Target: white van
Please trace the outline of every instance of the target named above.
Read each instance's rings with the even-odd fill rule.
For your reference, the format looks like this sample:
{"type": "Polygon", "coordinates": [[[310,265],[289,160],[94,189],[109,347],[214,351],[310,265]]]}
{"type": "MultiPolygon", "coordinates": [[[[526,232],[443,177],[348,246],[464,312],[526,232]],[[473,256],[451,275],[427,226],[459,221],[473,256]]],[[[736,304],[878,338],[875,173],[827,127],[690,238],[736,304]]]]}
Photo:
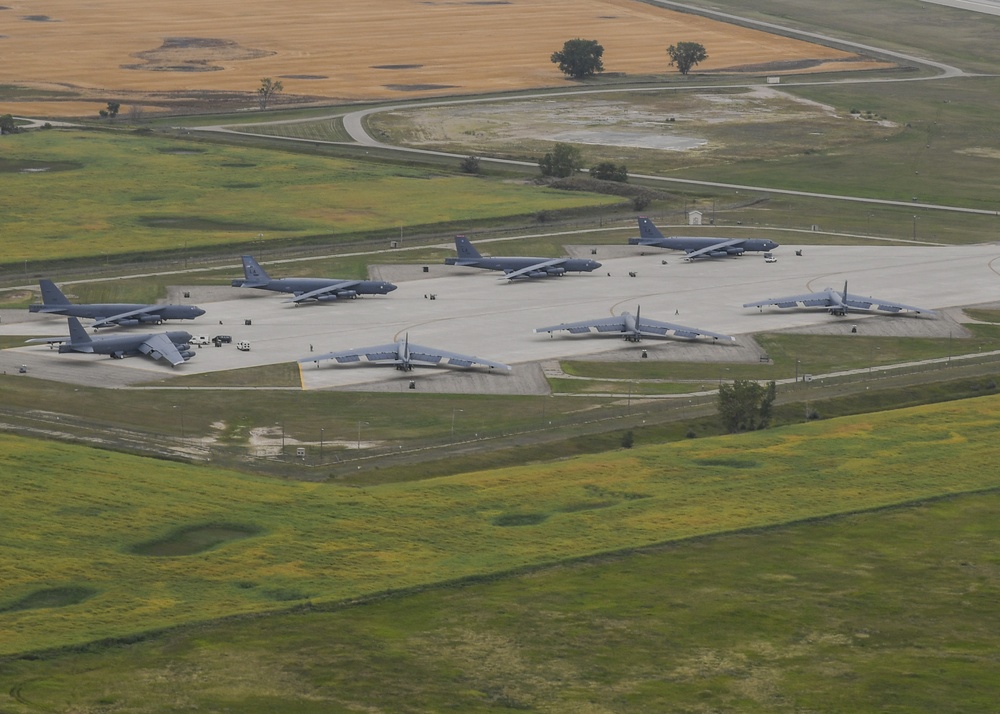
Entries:
{"type": "Polygon", "coordinates": [[[198,335],[200,336],[192,336],[188,344],[199,346],[208,345],[211,341],[208,336],[198,335]]]}
{"type": "Polygon", "coordinates": [[[251,347],[249,342],[245,341],[240,341],[236,343],[237,349],[241,351],[250,351],[251,347]]]}

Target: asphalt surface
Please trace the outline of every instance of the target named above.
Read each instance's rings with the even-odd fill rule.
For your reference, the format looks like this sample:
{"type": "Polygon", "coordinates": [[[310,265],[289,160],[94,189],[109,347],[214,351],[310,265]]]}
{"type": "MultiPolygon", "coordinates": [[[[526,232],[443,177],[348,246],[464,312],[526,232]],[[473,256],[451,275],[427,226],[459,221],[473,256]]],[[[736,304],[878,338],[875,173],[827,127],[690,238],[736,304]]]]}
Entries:
{"type": "MultiPolygon", "coordinates": [[[[302,385],[307,389],[406,390],[411,379],[421,391],[492,393],[545,393],[543,366],[564,358],[640,359],[643,349],[651,360],[757,361],[760,352],[748,333],[791,329],[849,334],[852,324],[869,335],[960,337],[965,332],[946,312],[934,318],[923,316],[852,316],[837,319],[822,311],[742,308],[744,302],[847,285],[851,292],[937,309],[994,302],[997,296],[1000,246],[989,244],[959,247],[805,246],[797,257],[791,244],[777,249],[778,263],[768,264],[757,253],[730,259],[684,262],[676,252],[629,246],[568,246],[570,254],[598,259],[605,265],[595,272],[507,283],[494,272],[441,265],[371,266],[370,275],[395,282],[400,288],[387,296],[372,296],[336,303],[290,305],[282,294],[221,286],[174,288],[169,301],[199,304],[208,313],[198,320],[175,322],[159,329],[186,329],[194,335],[230,334],[234,344],[196,348],[196,357],[177,368],[143,357],[114,360],[98,355],[60,354],[41,344],[0,351],[0,368],[10,373],[25,364],[29,376],[109,388],[154,383],[173,376],[289,362],[330,351],[386,344],[407,336],[414,343],[513,364],[512,374],[475,369],[418,368],[410,374],[368,365],[341,366],[331,361],[302,365],[302,385]],[[615,337],[534,334],[532,328],[640,310],[647,317],[737,336],[735,345],[701,341],[645,340],[637,346],[615,337]],[[252,344],[249,352],[238,351],[234,343],[244,340],[252,344]]],[[[67,335],[65,320],[8,310],[0,312],[0,334],[44,336],[67,335]]],[[[296,265],[295,275],[309,275],[308,266],[296,265]]],[[[154,328],[129,328],[135,331],[158,331],[154,328]]]]}

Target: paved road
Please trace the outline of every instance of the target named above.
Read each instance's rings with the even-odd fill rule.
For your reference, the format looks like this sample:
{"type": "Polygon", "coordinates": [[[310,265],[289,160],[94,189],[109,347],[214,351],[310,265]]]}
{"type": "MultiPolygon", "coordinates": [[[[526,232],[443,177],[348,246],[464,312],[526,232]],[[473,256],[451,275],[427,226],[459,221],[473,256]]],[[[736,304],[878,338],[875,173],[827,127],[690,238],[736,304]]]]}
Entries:
{"type": "Polygon", "coordinates": [[[924,2],[946,6],[958,9],[966,10],[975,12],[1000,16],[1000,0],[921,0],[924,2]]]}
{"type": "MultiPolygon", "coordinates": [[[[419,107],[465,105],[542,98],[548,99],[569,96],[653,92],[682,89],[688,91],[695,89],[716,90],[759,86],[760,82],[728,85],[686,85],[682,88],[675,85],[650,87],[570,90],[517,94],[506,97],[468,98],[399,103],[321,117],[273,122],[279,124],[310,122],[326,119],[341,118],[345,129],[355,144],[383,150],[454,159],[466,158],[461,154],[398,146],[382,142],[371,136],[365,128],[365,120],[373,114],[419,107]]],[[[964,71],[948,64],[896,51],[766,22],[744,18],[729,13],[663,0],[653,0],[654,4],[784,35],[867,54],[877,55],[936,70],[936,74],[917,77],[859,78],[818,81],[795,77],[791,81],[796,85],[862,84],[939,80],[964,76],[964,71]]],[[[888,200],[727,183],[638,174],[632,174],[634,178],[655,183],[691,185],[837,200],[875,205],[896,206],[982,215],[1000,215],[1000,211],[968,208],[921,202],[888,200]]],[[[536,167],[534,162],[484,157],[479,157],[482,162],[497,164],[536,167]]],[[[196,131],[246,134],[246,131],[235,132],[225,125],[199,127],[196,131]]],[[[319,141],[310,139],[311,144],[342,144],[346,142],[319,141]]],[[[306,141],[292,137],[270,137],[295,142],[306,141]]],[[[987,0],[991,3],[1000,3],[1000,0],[987,0]]]]}

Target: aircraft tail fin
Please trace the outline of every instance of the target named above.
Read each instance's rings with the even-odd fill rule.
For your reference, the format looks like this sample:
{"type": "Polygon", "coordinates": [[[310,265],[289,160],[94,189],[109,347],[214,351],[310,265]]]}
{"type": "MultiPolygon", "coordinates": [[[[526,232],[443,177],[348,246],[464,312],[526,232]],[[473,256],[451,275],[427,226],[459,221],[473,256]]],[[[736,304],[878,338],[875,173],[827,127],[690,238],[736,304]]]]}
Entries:
{"type": "Polygon", "coordinates": [[[44,306],[63,306],[72,304],[64,294],[51,280],[45,279],[40,279],[39,284],[41,291],[42,299],[44,306]]]}
{"type": "Polygon", "coordinates": [[[482,258],[482,256],[466,237],[460,235],[455,237],[455,245],[459,260],[469,260],[482,258]]]}
{"type": "Polygon", "coordinates": [[[846,279],[845,282],[843,292],[843,299],[847,300],[848,288],[848,282],[846,279]]]}
{"type": "Polygon", "coordinates": [[[80,322],[78,318],[69,316],[68,321],[70,336],[70,342],[75,346],[86,345],[92,343],[92,339],[80,322]]]}
{"type": "Polygon", "coordinates": [[[243,265],[246,283],[245,286],[250,287],[256,285],[266,285],[271,279],[267,273],[252,256],[245,255],[241,256],[243,265]]]}
{"type": "Polygon", "coordinates": [[[640,233],[640,241],[643,242],[658,240],[662,240],[665,238],[659,229],[655,226],[651,220],[645,217],[639,217],[638,221],[640,233]]]}

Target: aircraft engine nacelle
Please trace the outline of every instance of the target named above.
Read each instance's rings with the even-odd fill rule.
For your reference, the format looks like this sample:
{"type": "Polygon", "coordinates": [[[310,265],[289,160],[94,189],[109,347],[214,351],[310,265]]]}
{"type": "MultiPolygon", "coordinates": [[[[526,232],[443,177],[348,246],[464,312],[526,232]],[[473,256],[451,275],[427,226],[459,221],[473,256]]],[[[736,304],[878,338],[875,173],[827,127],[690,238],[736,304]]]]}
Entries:
{"type": "Polygon", "coordinates": [[[110,353],[110,357],[114,359],[123,359],[128,355],[123,351],[114,351],[110,353]]]}
{"type": "Polygon", "coordinates": [[[163,320],[157,315],[143,315],[139,317],[140,321],[144,323],[159,323],[163,320]]]}
{"type": "Polygon", "coordinates": [[[337,296],[342,299],[352,299],[357,297],[358,295],[357,291],[353,290],[345,290],[337,293],[337,296]]]}
{"type": "Polygon", "coordinates": [[[735,246],[726,248],[726,252],[730,255],[734,255],[739,256],[744,254],[746,250],[742,247],[735,246]]]}
{"type": "Polygon", "coordinates": [[[528,272],[528,276],[532,278],[540,278],[545,277],[550,274],[545,271],[533,271],[529,273],[528,272]]]}
{"type": "Polygon", "coordinates": [[[709,257],[718,258],[727,257],[731,254],[725,250],[715,250],[708,253],[709,257]]]}
{"type": "Polygon", "coordinates": [[[566,269],[561,267],[548,268],[547,273],[552,276],[560,276],[566,274],[566,269]]]}
{"type": "Polygon", "coordinates": [[[190,350],[190,344],[186,343],[179,343],[181,344],[176,344],[176,346],[179,352],[191,351],[190,350]]]}
{"type": "Polygon", "coordinates": [[[338,299],[338,294],[326,294],[317,297],[316,299],[321,302],[325,302],[334,301],[338,299]]]}
{"type": "Polygon", "coordinates": [[[188,349],[182,350],[178,349],[182,358],[186,361],[191,359],[196,353],[188,349]]]}
{"type": "Polygon", "coordinates": [[[121,326],[134,326],[139,324],[141,322],[137,319],[126,319],[117,321],[117,324],[121,326]]]}

